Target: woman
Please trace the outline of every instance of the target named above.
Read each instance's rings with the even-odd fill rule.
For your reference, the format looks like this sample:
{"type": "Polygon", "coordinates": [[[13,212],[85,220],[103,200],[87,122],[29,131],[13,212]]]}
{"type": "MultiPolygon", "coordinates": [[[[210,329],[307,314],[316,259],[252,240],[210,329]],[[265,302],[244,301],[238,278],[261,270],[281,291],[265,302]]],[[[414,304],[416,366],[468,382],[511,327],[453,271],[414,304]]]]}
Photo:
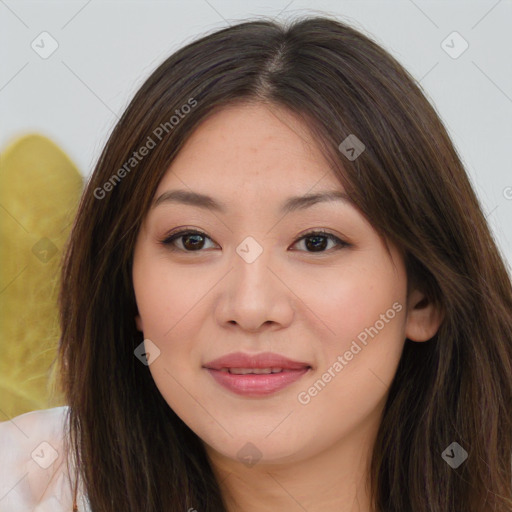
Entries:
{"type": "MultiPolygon", "coordinates": [[[[56,461],[72,454],[67,480],[75,482],[74,509],[95,511],[224,511],[303,510],[381,512],[512,511],[511,481],[512,331],[511,281],[459,158],[439,118],[411,76],[382,48],[349,26],[329,18],[305,18],[285,27],[269,21],[244,22],[201,38],[170,56],[143,84],[109,138],[83,196],[64,261],[60,301],[62,381],[70,407],[34,412],[48,431],[65,433],[56,461]]],[[[65,507],[70,494],[52,492],[65,507]]],[[[51,460],[49,446],[43,445],[40,459],[51,460]]]]}

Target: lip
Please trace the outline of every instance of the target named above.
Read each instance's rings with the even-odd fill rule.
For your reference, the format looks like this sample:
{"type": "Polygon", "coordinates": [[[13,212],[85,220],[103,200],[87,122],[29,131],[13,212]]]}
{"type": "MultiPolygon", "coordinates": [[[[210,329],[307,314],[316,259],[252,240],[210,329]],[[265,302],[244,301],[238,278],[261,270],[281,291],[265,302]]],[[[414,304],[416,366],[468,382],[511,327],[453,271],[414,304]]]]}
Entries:
{"type": "Polygon", "coordinates": [[[310,363],[295,361],[278,354],[267,352],[256,354],[247,354],[240,352],[232,353],[209,362],[202,366],[209,369],[220,370],[223,368],[253,368],[257,369],[273,367],[277,367],[290,370],[300,370],[311,366],[310,363]]]}
{"type": "Polygon", "coordinates": [[[267,352],[254,355],[246,354],[238,352],[227,355],[207,363],[203,366],[217,383],[236,394],[248,397],[258,397],[270,395],[290,385],[298,380],[312,368],[308,363],[295,361],[280,355],[267,352]],[[261,374],[232,374],[221,369],[226,368],[249,368],[258,369],[272,367],[286,370],[279,373],[261,374]]]}

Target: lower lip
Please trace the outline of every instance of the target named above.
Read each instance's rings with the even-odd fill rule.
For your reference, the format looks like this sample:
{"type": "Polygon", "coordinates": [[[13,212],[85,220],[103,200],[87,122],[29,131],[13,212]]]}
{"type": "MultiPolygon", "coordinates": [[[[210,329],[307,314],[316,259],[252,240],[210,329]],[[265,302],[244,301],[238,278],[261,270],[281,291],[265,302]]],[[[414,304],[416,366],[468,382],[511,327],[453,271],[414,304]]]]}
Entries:
{"type": "Polygon", "coordinates": [[[304,374],[308,372],[309,368],[271,374],[250,374],[240,375],[222,371],[207,368],[208,371],[217,382],[229,390],[239,395],[259,397],[269,395],[282,389],[301,378],[304,374]]]}

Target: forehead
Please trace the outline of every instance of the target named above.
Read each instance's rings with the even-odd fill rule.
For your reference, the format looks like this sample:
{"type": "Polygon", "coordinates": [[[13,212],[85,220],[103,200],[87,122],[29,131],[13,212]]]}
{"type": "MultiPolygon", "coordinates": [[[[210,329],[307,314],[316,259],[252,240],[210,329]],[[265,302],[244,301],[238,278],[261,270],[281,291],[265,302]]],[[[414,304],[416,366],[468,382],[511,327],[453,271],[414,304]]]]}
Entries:
{"type": "Polygon", "coordinates": [[[188,186],[197,191],[208,193],[214,190],[223,197],[231,198],[234,191],[260,193],[281,190],[288,194],[305,194],[318,184],[323,188],[344,190],[330,169],[328,163],[304,122],[298,116],[283,108],[257,103],[226,106],[211,115],[196,128],[174,160],[159,185],[157,193],[173,186],[188,186]]]}

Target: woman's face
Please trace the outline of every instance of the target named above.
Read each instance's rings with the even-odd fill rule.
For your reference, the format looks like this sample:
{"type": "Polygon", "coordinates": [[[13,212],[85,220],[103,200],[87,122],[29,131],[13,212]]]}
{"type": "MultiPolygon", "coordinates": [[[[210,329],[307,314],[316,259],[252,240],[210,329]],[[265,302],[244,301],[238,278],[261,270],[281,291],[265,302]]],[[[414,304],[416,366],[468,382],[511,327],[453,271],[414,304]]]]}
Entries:
{"type": "Polygon", "coordinates": [[[348,200],[339,197],[328,200],[305,200],[307,195],[344,192],[302,123],[285,110],[256,105],[232,106],[219,111],[200,125],[176,158],[158,186],[154,202],[139,233],[134,254],[133,281],[138,309],[137,326],[143,333],[152,377],[166,402],[203,441],[209,453],[248,465],[258,462],[276,463],[298,461],[343,443],[361,432],[375,432],[390,384],[394,376],[406,336],[414,337],[414,317],[408,313],[405,266],[395,247],[390,244],[391,256],[371,225],[348,200]],[[211,362],[237,352],[250,356],[269,353],[296,363],[269,359],[211,362]],[[202,232],[173,238],[173,234],[185,231],[202,232]],[[194,201],[193,193],[212,198],[194,201]],[[303,236],[322,229],[326,234],[303,236]]]}

